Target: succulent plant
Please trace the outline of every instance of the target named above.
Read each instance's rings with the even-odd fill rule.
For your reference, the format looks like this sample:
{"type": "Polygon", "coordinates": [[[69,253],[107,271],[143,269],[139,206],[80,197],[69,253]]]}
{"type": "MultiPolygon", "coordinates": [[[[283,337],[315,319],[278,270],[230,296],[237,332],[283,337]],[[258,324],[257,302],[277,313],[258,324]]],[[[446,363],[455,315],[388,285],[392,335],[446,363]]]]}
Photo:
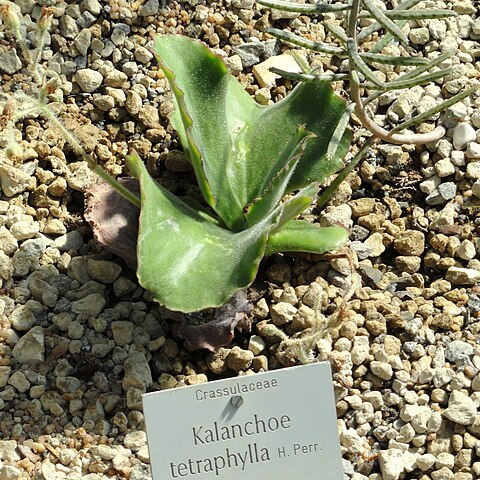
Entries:
{"type": "Polygon", "coordinates": [[[227,69],[223,61],[200,42],[178,36],[163,36],[156,39],[154,51],[171,86],[175,105],[171,120],[180,137],[185,153],[192,165],[209,212],[202,206],[189,203],[171,194],[151,178],[138,156],[129,156],[129,165],[141,186],[141,210],[137,250],[139,282],[162,304],[171,309],[186,312],[222,305],[237,291],[248,286],[254,280],[262,257],[276,252],[293,251],[321,253],[338,248],[347,238],[348,232],[341,226],[323,227],[295,218],[311,204],[319,189],[319,182],[342,166],[342,159],[349,147],[350,133],[339,123],[345,111],[345,102],[334,94],[328,82],[302,83],[281,101],[268,107],[257,104],[227,69]]]}

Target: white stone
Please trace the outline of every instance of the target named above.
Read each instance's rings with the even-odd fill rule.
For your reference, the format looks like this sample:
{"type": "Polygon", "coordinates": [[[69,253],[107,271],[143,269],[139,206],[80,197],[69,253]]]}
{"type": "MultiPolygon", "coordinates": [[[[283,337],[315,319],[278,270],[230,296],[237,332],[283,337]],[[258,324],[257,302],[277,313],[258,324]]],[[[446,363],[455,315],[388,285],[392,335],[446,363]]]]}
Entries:
{"type": "Polygon", "coordinates": [[[472,285],[480,281],[480,271],[470,268],[465,268],[457,267],[451,266],[453,267],[449,267],[446,273],[445,279],[455,285],[472,285]]]}
{"type": "Polygon", "coordinates": [[[476,249],[474,244],[469,240],[464,240],[461,244],[456,253],[457,256],[462,259],[468,261],[472,259],[476,256],[476,249]]]}
{"type": "Polygon", "coordinates": [[[39,226],[38,222],[22,220],[13,224],[10,229],[10,233],[18,240],[23,240],[31,238],[35,236],[39,231],[39,226]]]}
{"type": "Polygon", "coordinates": [[[254,355],[258,355],[265,349],[266,345],[266,344],[262,337],[258,335],[254,335],[250,337],[250,338],[248,346],[248,349],[254,353],[254,355]]]}
{"type": "Polygon", "coordinates": [[[142,446],[146,445],[147,441],[146,434],[144,431],[136,431],[130,433],[125,436],[124,443],[125,446],[135,452],[139,450],[142,446]]]}
{"type": "Polygon", "coordinates": [[[393,373],[393,370],[390,364],[382,362],[376,361],[372,361],[370,364],[370,368],[372,372],[373,373],[380,378],[384,380],[388,380],[392,377],[393,373]]]}
{"type": "Polygon", "coordinates": [[[260,86],[265,87],[272,88],[276,86],[276,79],[281,77],[269,70],[273,67],[290,72],[297,73],[301,73],[301,69],[291,54],[281,54],[283,55],[274,56],[254,66],[253,72],[260,86]]]}
{"type": "Polygon", "coordinates": [[[435,163],[435,168],[437,175],[441,178],[446,177],[454,174],[455,172],[455,167],[452,162],[447,158],[445,158],[435,163]]]}
{"type": "Polygon", "coordinates": [[[379,452],[378,457],[383,480],[398,480],[400,476],[404,471],[403,452],[398,449],[387,449],[379,452]]]}
{"type": "Polygon", "coordinates": [[[480,158],[480,144],[476,142],[470,142],[467,146],[466,153],[466,157],[471,159],[474,158],[480,158]]]}
{"type": "Polygon", "coordinates": [[[74,78],[76,82],[83,92],[91,93],[98,89],[102,83],[103,79],[103,75],[97,71],[89,68],[85,68],[77,71],[74,78]]]}
{"type": "Polygon", "coordinates": [[[455,390],[450,394],[449,399],[448,408],[444,410],[443,415],[453,422],[462,425],[472,425],[474,422],[477,415],[477,406],[473,400],[462,392],[455,390]]]}
{"type": "Polygon", "coordinates": [[[458,150],[453,150],[451,153],[451,159],[452,163],[456,166],[465,166],[465,152],[458,150]]]}
{"type": "Polygon", "coordinates": [[[464,122],[460,122],[455,128],[453,132],[453,143],[456,150],[464,150],[468,143],[475,142],[476,138],[476,132],[474,128],[469,124],[464,122]]]}
{"type": "Polygon", "coordinates": [[[427,471],[428,470],[435,464],[436,458],[434,455],[428,453],[426,454],[420,455],[417,459],[416,464],[419,469],[423,471],[427,471]]]}
{"type": "Polygon", "coordinates": [[[469,162],[466,168],[466,176],[470,179],[475,181],[480,179],[480,161],[469,162]]]}
{"type": "Polygon", "coordinates": [[[297,312],[297,308],[289,303],[285,302],[279,302],[278,304],[272,305],[270,309],[270,313],[272,318],[272,322],[277,326],[281,326],[292,321],[294,316],[297,312]]]}
{"type": "Polygon", "coordinates": [[[358,336],[353,339],[353,347],[351,351],[351,358],[354,365],[359,365],[363,363],[369,356],[369,346],[368,337],[364,336],[358,336]]]}
{"type": "Polygon", "coordinates": [[[437,175],[433,175],[433,176],[428,178],[422,182],[421,182],[419,186],[421,191],[426,194],[428,195],[435,191],[438,186],[440,185],[441,181],[440,177],[437,175]]]}
{"type": "Polygon", "coordinates": [[[325,212],[320,219],[321,226],[334,226],[340,224],[348,228],[349,228],[353,225],[353,221],[351,219],[352,214],[352,210],[350,206],[345,204],[331,208],[327,208],[325,212]]]}
{"type": "Polygon", "coordinates": [[[26,189],[34,188],[36,179],[26,172],[20,169],[4,163],[0,164],[0,185],[3,192],[7,197],[11,197],[20,193],[23,193],[26,189]]]}

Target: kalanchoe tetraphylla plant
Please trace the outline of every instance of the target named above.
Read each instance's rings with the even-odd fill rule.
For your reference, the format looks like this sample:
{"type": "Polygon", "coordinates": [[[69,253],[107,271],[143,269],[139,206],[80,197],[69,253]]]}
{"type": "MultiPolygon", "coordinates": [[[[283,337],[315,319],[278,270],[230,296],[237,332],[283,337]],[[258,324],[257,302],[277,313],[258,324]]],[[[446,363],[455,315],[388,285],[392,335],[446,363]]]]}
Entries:
{"type": "Polygon", "coordinates": [[[387,91],[407,89],[417,85],[424,85],[451,74],[454,67],[441,69],[442,65],[453,53],[444,53],[429,59],[417,56],[397,56],[381,53],[393,40],[404,45],[408,44],[408,38],[402,29],[409,20],[420,20],[445,18],[457,15],[454,11],[443,9],[411,9],[422,0],[405,0],[395,8],[388,10],[379,8],[374,0],[353,0],[329,4],[302,4],[294,1],[278,0],[256,0],[262,5],[277,9],[309,15],[322,15],[328,13],[344,13],[342,25],[330,19],[324,22],[327,29],[338,41],[340,45],[333,45],[312,41],[287,31],[274,28],[266,30],[272,35],[284,41],[313,51],[348,59],[348,72],[336,74],[312,72],[307,64],[297,57],[304,73],[297,74],[275,69],[271,69],[277,73],[294,81],[313,82],[321,80],[336,81],[348,81],[353,110],[363,126],[367,128],[377,138],[396,144],[423,144],[437,141],[445,135],[445,128],[439,125],[430,132],[417,134],[399,132],[431,118],[442,111],[472,94],[478,87],[474,86],[463,91],[432,108],[396,126],[389,131],[375,123],[369,116],[365,107],[371,102],[387,91]],[[380,64],[385,64],[400,67],[414,67],[387,83],[383,82],[371,67],[380,64]],[[371,42],[372,36],[382,30],[384,35],[379,35],[378,40],[370,50],[366,52],[362,44],[366,41],[371,42]],[[374,21],[366,27],[361,28],[358,20],[363,18],[369,18],[374,21]],[[362,89],[373,92],[370,96],[362,99],[362,89]]]}
{"type": "Polygon", "coordinates": [[[185,152],[194,169],[203,196],[212,213],[199,206],[188,203],[168,192],[152,179],[138,156],[130,156],[129,165],[141,188],[141,210],[137,250],[139,282],[162,304],[171,309],[186,312],[222,305],[237,291],[248,286],[254,280],[262,257],[276,252],[295,251],[322,253],[337,248],[346,240],[348,233],[342,226],[324,228],[295,218],[311,204],[319,188],[318,182],[339,168],[349,145],[350,133],[343,128],[341,133],[337,128],[345,110],[345,102],[334,94],[328,82],[305,83],[298,86],[283,100],[269,107],[258,105],[229,72],[222,60],[201,43],[179,36],[165,36],[156,38],[154,51],[172,88],[175,106],[171,121],[178,133],[185,152]]]}

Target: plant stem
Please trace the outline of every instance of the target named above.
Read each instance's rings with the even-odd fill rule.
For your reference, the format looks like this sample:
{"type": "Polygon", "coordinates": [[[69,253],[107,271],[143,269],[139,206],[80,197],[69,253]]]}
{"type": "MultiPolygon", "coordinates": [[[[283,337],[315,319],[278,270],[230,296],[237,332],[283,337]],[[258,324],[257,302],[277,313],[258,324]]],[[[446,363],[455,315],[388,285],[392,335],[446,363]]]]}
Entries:
{"type": "MultiPolygon", "coordinates": [[[[351,56],[349,56],[350,84],[350,93],[352,101],[355,103],[355,113],[362,124],[365,127],[375,136],[385,141],[395,144],[419,144],[432,143],[437,141],[445,135],[446,131],[443,126],[437,126],[433,131],[423,134],[400,134],[388,131],[381,127],[371,120],[364,109],[364,107],[369,100],[365,104],[361,97],[360,90],[360,83],[351,56]]],[[[356,28],[359,11],[360,0],[352,0],[352,7],[349,13],[348,28],[348,35],[355,45],[357,44],[356,33],[356,28]]]]}
{"type": "Polygon", "coordinates": [[[140,199],[122,185],[114,178],[112,177],[97,164],[90,155],[87,154],[78,141],[63,125],[47,106],[43,105],[38,105],[38,108],[46,118],[52,122],[60,131],[62,135],[73,150],[78,155],[86,162],[90,169],[111,186],[120,194],[136,206],[140,208],[141,204],[140,199]]]}
{"type": "Polygon", "coordinates": [[[419,144],[432,143],[437,141],[445,135],[446,131],[444,127],[440,125],[436,127],[433,131],[423,134],[399,134],[388,131],[378,125],[369,118],[363,107],[363,102],[360,93],[360,86],[357,74],[353,69],[350,74],[351,79],[350,88],[351,97],[356,106],[355,113],[362,124],[365,127],[374,135],[385,141],[395,144],[419,144]]]}

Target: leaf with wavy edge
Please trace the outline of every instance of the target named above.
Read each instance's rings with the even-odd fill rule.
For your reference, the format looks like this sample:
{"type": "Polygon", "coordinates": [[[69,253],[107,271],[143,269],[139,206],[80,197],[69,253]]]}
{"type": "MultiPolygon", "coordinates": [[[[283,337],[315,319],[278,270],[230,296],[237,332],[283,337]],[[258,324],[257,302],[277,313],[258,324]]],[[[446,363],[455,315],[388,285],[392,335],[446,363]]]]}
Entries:
{"type": "Polygon", "coordinates": [[[250,227],[259,222],[279,205],[284,196],[289,181],[303,153],[306,143],[315,135],[300,127],[277,161],[285,165],[271,181],[268,187],[263,190],[263,194],[259,197],[249,206],[245,216],[247,221],[247,226],[250,227]],[[284,156],[289,159],[285,161],[284,156]]]}
{"type": "Polygon", "coordinates": [[[245,91],[236,79],[229,74],[223,62],[199,42],[177,36],[166,36],[156,38],[154,50],[173,88],[177,109],[171,120],[174,126],[179,131],[182,142],[189,153],[196,172],[200,174],[200,184],[207,201],[230,229],[238,232],[245,227],[244,209],[263,194],[284,165],[277,161],[300,124],[317,136],[309,142],[285,192],[291,192],[326,177],[342,166],[342,155],[347,151],[350,134],[346,132],[342,145],[334,159],[326,159],[326,149],[336,125],[345,108],[345,102],[334,94],[330,86],[323,82],[299,85],[283,100],[271,106],[266,107],[258,105],[245,91]]]}
{"type": "Polygon", "coordinates": [[[139,157],[135,154],[128,157],[129,166],[135,176],[139,180],[141,192],[141,209],[137,250],[138,265],[137,274],[140,284],[153,293],[155,299],[167,308],[183,312],[191,312],[222,305],[237,291],[248,286],[255,278],[259,264],[264,254],[269,232],[276,223],[279,212],[273,212],[251,228],[237,233],[222,228],[209,221],[177,197],[167,191],[151,178],[139,157]]]}

